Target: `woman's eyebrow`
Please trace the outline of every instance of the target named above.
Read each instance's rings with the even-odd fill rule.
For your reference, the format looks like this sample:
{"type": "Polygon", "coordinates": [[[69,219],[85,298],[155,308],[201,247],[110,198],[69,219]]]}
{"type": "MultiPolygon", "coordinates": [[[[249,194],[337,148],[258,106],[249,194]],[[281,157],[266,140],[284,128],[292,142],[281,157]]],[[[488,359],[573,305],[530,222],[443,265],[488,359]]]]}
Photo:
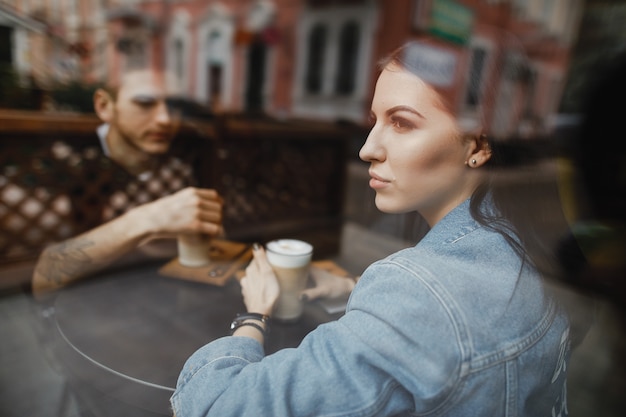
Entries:
{"type": "Polygon", "coordinates": [[[419,112],[413,108],[409,106],[403,105],[399,105],[393,107],[389,109],[385,112],[387,116],[391,116],[394,113],[401,111],[406,111],[414,114],[419,117],[423,119],[425,119],[424,115],[419,112]]]}

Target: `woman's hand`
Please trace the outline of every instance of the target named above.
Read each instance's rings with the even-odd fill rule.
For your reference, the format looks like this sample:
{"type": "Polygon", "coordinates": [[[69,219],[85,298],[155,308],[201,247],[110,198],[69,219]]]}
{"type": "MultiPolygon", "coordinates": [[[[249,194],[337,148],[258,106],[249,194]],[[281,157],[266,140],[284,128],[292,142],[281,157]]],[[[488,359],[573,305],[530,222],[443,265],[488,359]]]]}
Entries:
{"type": "Polygon", "coordinates": [[[312,300],[320,298],[334,298],[349,295],[354,287],[355,283],[352,279],[336,275],[317,267],[311,267],[310,273],[315,283],[315,287],[305,289],[301,294],[301,299],[312,300]]]}
{"type": "Polygon", "coordinates": [[[261,246],[254,245],[253,250],[253,258],[246,270],[246,274],[241,280],[242,293],[246,307],[249,312],[271,315],[275,303],[279,295],[280,290],[278,282],[275,274],[266,258],[265,250],[261,246]]]}

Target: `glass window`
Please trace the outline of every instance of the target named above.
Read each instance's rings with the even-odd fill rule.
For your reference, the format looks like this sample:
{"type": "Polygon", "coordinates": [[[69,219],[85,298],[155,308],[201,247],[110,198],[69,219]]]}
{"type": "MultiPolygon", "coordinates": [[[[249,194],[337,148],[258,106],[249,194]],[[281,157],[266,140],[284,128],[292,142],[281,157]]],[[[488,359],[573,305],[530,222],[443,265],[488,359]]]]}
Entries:
{"type": "Polygon", "coordinates": [[[486,59],[487,51],[482,48],[472,48],[472,56],[469,77],[469,82],[467,90],[465,102],[468,107],[473,108],[480,104],[481,97],[482,77],[486,59]]]}
{"type": "Polygon", "coordinates": [[[0,26],[0,64],[11,64],[12,62],[12,33],[12,28],[5,26],[0,26]]]}
{"type": "Polygon", "coordinates": [[[266,67],[268,48],[266,44],[258,39],[249,45],[248,54],[247,89],[246,94],[246,110],[254,112],[259,111],[263,109],[263,90],[266,73],[266,67]]]}
{"type": "Polygon", "coordinates": [[[344,25],[340,33],[339,46],[338,68],[335,89],[336,93],[340,95],[350,95],[355,89],[356,74],[360,35],[360,28],[357,22],[351,21],[344,25]]]}
{"type": "Polygon", "coordinates": [[[537,71],[532,68],[527,68],[525,71],[525,75],[524,80],[526,83],[526,96],[524,110],[524,117],[534,117],[536,112],[534,108],[536,94],[537,78],[537,71]]]}
{"type": "Polygon", "coordinates": [[[307,68],[305,81],[306,85],[306,91],[311,94],[317,94],[321,92],[323,79],[324,60],[328,34],[327,26],[320,24],[316,24],[311,31],[308,42],[308,51],[307,68]]]}
{"type": "Polygon", "coordinates": [[[217,65],[221,65],[226,59],[228,52],[229,45],[226,38],[223,33],[216,29],[215,29],[210,32],[208,37],[207,44],[207,53],[208,59],[212,64],[217,65]]]}
{"type": "Polygon", "coordinates": [[[184,47],[183,43],[181,39],[176,39],[174,42],[175,69],[176,76],[178,80],[183,80],[184,76],[184,47]]]}
{"type": "Polygon", "coordinates": [[[432,0],[413,0],[413,13],[412,20],[413,28],[419,30],[427,30],[430,21],[432,4],[432,0]]]}

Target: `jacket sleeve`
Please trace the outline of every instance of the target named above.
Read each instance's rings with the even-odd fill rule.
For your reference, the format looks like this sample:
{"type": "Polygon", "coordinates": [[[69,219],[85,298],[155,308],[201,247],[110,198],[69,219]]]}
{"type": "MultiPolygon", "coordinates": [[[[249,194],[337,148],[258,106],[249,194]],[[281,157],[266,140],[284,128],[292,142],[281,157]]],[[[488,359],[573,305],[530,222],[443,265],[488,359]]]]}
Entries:
{"type": "Polygon", "coordinates": [[[407,273],[398,269],[398,265],[379,263],[364,273],[351,297],[347,313],[338,321],[322,325],[308,335],[297,348],[282,350],[264,358],[262,346],[252,339],[243,337],[225,337],[209,343],[191,356],[181,372],[171,403],[176,417],[215,416],[376,416],[395,415],[403,411],[435,408],[447,397],[457,378],[460,358],[458,344],[441,342],[455,340],[455,331],[437,297],[433,297],[407,273]]]}

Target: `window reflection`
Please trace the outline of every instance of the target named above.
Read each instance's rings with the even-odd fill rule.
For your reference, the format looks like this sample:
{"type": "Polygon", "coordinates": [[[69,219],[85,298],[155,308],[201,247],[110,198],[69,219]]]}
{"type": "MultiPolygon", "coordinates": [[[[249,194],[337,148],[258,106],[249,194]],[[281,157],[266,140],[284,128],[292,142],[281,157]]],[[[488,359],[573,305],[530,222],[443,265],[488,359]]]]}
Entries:
{"type": "Polygon", "coordinates": [[[359,26],[356,22],[352,21],[345,24],[342,28],[339,41],[338,72],[335,89],[337,94],[342,95],[350,95],[355,89],[357,62],[359,48],[360,30],[359,26]]]}
{"type": "Polygon", "coordinates": [[[328,30],[326,26],[318,23],[311,31],[308,44],[308,63],[306,79],[306,91],[311,94],[319,94],[322,89],[322,84],[325,52],[327,45],[328,30]]]}

